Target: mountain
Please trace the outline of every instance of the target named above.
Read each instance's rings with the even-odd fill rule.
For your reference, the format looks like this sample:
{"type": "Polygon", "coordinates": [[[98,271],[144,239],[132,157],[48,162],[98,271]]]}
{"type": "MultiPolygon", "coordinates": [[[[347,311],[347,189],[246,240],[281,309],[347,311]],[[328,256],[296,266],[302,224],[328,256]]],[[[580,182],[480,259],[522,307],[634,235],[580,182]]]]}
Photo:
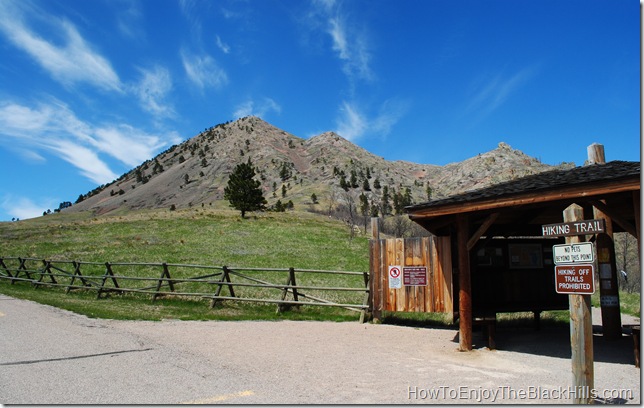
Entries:
{"type": "MultiPolygon", "coordinates": [[[[295,207],[324,211],[352,200],[359,204],[359,197],[363,192],[372,204],[381,205],[384,190],[388,191],[391,200],[406,193],[406,204],[425,202],[430,198],[439,198],[554,168],[501,142],[496,149],[461,162],[441,166],[398,161],[388,161],[367,151],[332,132],[326,132],[309,139],[303,139],[277,128],[257,117],[250,116],[232,122],[216,125],[148,160],[113,182],[81,195],[75,204],[63,211],[92,211],[97,215],[109,213],[118,209],[175,208],[216,205],[221,202],[229,174],[238,163],[251,159],[256,169],[269,205],[274,205],[279,199],[283,204],[292,201],[295,207]],[[313,194],[317,197],[316,204],[312,199],[313,194]]],[[[556,167],[574,167],[574,163],[564,164],[556,167]]]]}

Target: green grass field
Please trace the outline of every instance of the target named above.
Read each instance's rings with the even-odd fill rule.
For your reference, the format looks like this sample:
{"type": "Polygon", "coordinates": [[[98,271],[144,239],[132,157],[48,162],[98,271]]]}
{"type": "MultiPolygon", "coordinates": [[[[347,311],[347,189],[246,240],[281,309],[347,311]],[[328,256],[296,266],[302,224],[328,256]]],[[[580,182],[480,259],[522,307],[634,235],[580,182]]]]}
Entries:
{"type": "MultiPolygon", "coordinates": [[[[95,217],[84,214],[55,214],[31,220],[0,224],[0,254],[5,257],[29,257],[59,261],[171,263],[237,267],[328,270],[366,272],[369,268],[367,237],[349,237],[349,230],[342,222],[311,213],[259,213],[242,220],[236,211],[195,209],[176,211],[161,210],[132,212],[126,215],[95,217]]],[[[96,300],[96,292],[74,291],[66,294],[62,288],[34,288],[26,283],[0,281],[0,293],[51,305],[95,317],[122,319],[311,319],[358,320],[359,313],[338,308],[308,306],[277,314],[275,304],[227,302],[210,310],[208,299],[165,297],[152,303],[149,295],[127,294],[96,300]]],[[[320,274],[298,274],[298,285],[357,287],[364,284],[361,276],[343,276],[320,274]]],[[[320,294],[306,292],[333,301],[360,304],[365,293],[353,292],[320,294]]],[[[161,269],[151,270],[122,268],[114,270],[117,275],[157,277],[161,269]]],[[[287,273],[271,277],[265,273],[253,277],[281,284],[286,283],[287,273]]],[[[174,268],[172,278],[196,276],[198,272],[186,271],[186,276],[177,275],[180,269],[174,268]]]]}
{"type": "MultiPolygon", "coordinates": [[[[357,236],[350,240],[348,227],[341,222],[321,215],[301,212],[251,214],[243,221],[236,210],[198,208],[177,211],[159,210],[142,210],[126,214],[95,217],[88,213],[72,214],[54,214],[30,220],[0,223],[0,257],[28,257],[60,261],[165,263],[258,268],[305,269],[364,272],[369,271],[369,246],[367,236],[357,236]]],[[[149,320],[172,319],[202,320],[211,319],[275,319],[358,320],[359,313],[339,308],[307,306],[277,313],[275,304],[266,304],[228,301],[211,309],[208,300],[195,297],[165,297],[152,302],[150,295],[135,294],[111,295],[104,299],[96,300],[96,292],[75,290],[66,294],[63,288],[35,288],[27,283],[9,284],[8,280],[0,280],[0,293],[62,308],[92,317],[149,320]]],[[[298,285],[357,287],[363,285],[361,276],[315,275],[298,275],[298,285]]],[[[388,316],[392,323],[397,321],[449,325],[449,317],[393,313],[388,316]]],[[[358,304],[362,302],[363,292],[317,293],[310,293],[336,302],[358,304]]],[[[640,317],[640,293],[620,295],[621,312],[640,317]]],[[[114,271],[118,275],[158,277],[160,268],[119,268],[114,271]]],[[[281,284],[286,282],[287,274],[261,273],[254,277],[281,284]]],[[[192,277],[197,272],[176,268],[171,271],[173,278],[192,277]]],[[[552,313],[554,321],[567,320],[567,313],[552,313]]],[[[598,292],[593,298],[593,305],[599,305],[598,292]]],[[[102,267],[97,267],[97,276],[103,273],[102,267]]],[[[237,293],[252,289],[236,288],[237,293]]]]}

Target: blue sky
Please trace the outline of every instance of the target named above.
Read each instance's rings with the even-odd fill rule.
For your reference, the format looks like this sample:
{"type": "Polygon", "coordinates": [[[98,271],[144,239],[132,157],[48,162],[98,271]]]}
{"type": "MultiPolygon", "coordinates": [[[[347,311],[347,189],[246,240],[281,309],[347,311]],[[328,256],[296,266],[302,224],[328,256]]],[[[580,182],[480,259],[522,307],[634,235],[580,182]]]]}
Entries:
{"type": "Polygon", "coordinates": [[[442,165],[466,159],[495,148],[502,141],[548,164],[572,161],[581,166],[586,158],[586,147],[594,142],[605,144],[607,160],[640,161],[640,3],[635,0],[312,0],[142,0],[136,1],[114,0],[1,0],[0,9],[0,220],[23,219],[38,215],[114,179],[149,158],[213,125],[253,114],[297,136],[306,138],[332,130],[384,159],[442,165]]]}

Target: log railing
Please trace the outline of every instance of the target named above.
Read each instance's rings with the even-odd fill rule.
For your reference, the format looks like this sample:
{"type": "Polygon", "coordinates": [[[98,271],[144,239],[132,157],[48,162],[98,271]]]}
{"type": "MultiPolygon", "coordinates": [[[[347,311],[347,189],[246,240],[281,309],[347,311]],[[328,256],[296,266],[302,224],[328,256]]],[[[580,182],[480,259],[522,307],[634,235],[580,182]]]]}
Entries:
{"type": "Polygon", "coordinates": [[[286,268],[250,268],[167,263],[91,262],[12,257],[0,257],[0,283],[28,282],[36,288],[44,286],[64,288],[66,293],[75,290],[96,290],[97,299],[113,294],[132,293],[150,295],[153,301],[162,296],[178,296],[208,299],[212,308],[222,301],[252,302],[277,304],[278,311],[287,310],[294,306],[313,306],[340,307],[360,313],[360,322],[364,321],[369,305],[369,272],[336,271],[286,268]]]}

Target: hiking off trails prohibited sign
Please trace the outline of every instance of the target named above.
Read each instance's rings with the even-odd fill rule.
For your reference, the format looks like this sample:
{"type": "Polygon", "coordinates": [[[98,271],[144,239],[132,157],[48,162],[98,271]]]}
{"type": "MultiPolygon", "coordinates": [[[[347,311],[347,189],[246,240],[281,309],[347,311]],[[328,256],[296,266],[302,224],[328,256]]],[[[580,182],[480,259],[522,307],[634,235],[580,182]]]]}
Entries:
{"type": "Polygon", "coordinates": [[[594,269],[592,264],[574,264],[570,265],[559,265],[555,266],[556,292],[562,294],[585,294],[589,295],[593,294],[595,290],[594,283],[594,269]]]}

